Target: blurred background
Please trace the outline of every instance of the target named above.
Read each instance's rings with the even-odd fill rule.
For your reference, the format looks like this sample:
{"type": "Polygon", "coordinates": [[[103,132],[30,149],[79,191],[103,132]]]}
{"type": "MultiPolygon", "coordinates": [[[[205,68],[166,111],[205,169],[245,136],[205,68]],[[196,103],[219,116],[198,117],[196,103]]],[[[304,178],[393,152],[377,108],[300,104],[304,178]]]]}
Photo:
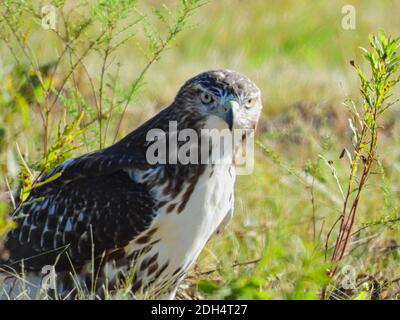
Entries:
{"type": "MultiPolygon", "coordinates": [[[[343,203],[336,181],[321,155],[335,166],[338,179],[344,186],[349,173],[349,161],[339,157],[344,147],[351,148],[352,133],[348,123],[349,112],[342,102],[350,98],[360,105],[359,81],[350,59],[369,72],[359,47],[368,47],[368,34],[376,34],[381,29],[395,38],[400,35],[398,16],[400,1],[296,1],[220,0],[207,2],[192,12],[184,28],[149,68],[128,105],[116,136],[120,138],[170,103],[185,80],[205,70],[223,68],[239,71],[254,80],[262,91],[264,108],[257,136],[260,145],[257,149],[255,172],[250,176],[239,177],[236,193],[236,210],[234,218],[224,232],[211,240],[180,291],[180,298],[204,298],[319,299],[322,288],[328,283],[326,271],[329,267],[329,259],[325,259],[325,245],[327,234],[340,214],[343,203]],[[342,7],[351,4],[355,9],[355,30],[345,30],[342,26],[342,7]]],[[[385,174],[373,175],[361,199],[353,237],[344,263],[351,266],[356,287],[348,290],[341,285],[343,276],[340,272],[332,285],[332,298],[386,299],[400,297],[399,193],[400,189],[398,104],[383,117],[380,130],[379,157],[385,174]]],[[[23,106],[18,104],[18,97],[23,95],[23,74],[34,74],[20,45],[8,30],[8,43],[0,42],[0,110],[1,172],[4,177],[0,183],[2,190],[7,191],[7,183],[14,188],[18,186],[20,168],[19,151],[29,165],[35,167],[42,152],[42,123],[38,104],[31,103],[27,97],[23,106]]],[[[178,1],[139,1],[135,4],[138,11],[149,16],[146,23],[135,29],[134,35],[112,53],[105,82],[108,91],[118,72],[119,94],[124,94],[124,86],[134,81],[149,61],[153,48],[149,48],[149,30],[160,36],[168,33],[166,26],[153,11],[166,5],[174,15],[178,1]]],[[[44,66],[57,60],[63,47],[58,35],[50,30],[43,30],[25,11],[20,34],[25,40],[35,64],[44,66]]],[[[99,98],[98,86],[101,81],[103,48],[86,55],[74,75],[80,98],[73,94],[71,99],[84,99],[88,106],[95,104],[93,88],[99,98]]],[[[69,154],[76,155],[99,147],[94,141],[99,129],[89,128],[89,135],[69,154]]],[[[75,44],[80,53],[99,31],[94,25],[75,44]]],[[[63,114],[59,111],[49,125],[49,146],[56,135],[63,114]]],[[[53,86],[61,81],[71,65],[67,58],[61,64],[54,76],[53,86]]],[[[81,2],[68,0],[64,7],[66,13],[81,2]]],[[[74,21],[81,23],[80,17],[89,7],[80,7],[74,21]]],[[[68,94],[56,104],[60,110],[68,103],[68,94]]],[[[41,8],[36,2],[35,7],[39,13],[41,8]]],[[[399,94],[397,89],[393,91],[394,98],[399,94]]],[[[66,32],[61,24],[60,33],[66,32]]],[[[103,144],[112,143],[112,138],[103,144]]]]}

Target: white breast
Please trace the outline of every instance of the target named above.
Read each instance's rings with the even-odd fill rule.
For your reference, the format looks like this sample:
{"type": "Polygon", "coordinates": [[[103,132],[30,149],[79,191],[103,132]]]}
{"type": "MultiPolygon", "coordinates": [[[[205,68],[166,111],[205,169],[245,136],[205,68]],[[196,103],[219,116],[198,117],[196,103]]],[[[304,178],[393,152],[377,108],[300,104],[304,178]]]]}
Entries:
{"type": "MultiPolygon", "coordinates": [[[[151,250],[138,260],[138,265],[157,254],[157,262],[158,266],[168,265],[157,279],[153,278],[154,274],[148,275],[144,271],[140,276],[144,283],[155,281],[154,284],[177,275],[183,276],[198,256],[208,240],[215,232],[228,213],[232,212],[234,194],[234,185],[236,173],[231,160],[217,164],[208,164],[198,180],[183,210],[179,211],[177,205],[174,210],[168,212],[169,203],[160,208],[158,213],[149,230],[154,229],[158,230],[152,235],[152,239],[161,239],[153,246],[151,250]]],[[[178,203],[189,186],[189,183],[173,201],[173,203],[178,203]]],[[[137,245],[133,241],[128,251],[137,250],[137,245]]],[[[153,196],[158,199],[162,196],[162,188],[158,188],[159,193],[153,196]]],[[[212,127],[216,126],[213,121],[212,127]]],[[[230,154],[225,155],[231,158],[230,154]]],[[[218,148],[220,146],[212,146],[218,148]]]]}
{"type": "Polygon", "coordinates": [[[164,248],[162,251],[168,253],[170,260],[186,267],[196,258],[207,241],[219,225],[232,206],[235,176],[234,167],[219,165],[213,167],[209,166],[201,176],[184,210],[179,213],[175,210],[169,213],[164,212],[160,212],[160,218],[158,222],[159,230],[159,234],[162,240],[159,245],[164,248]]]}
{"type": "MultiPolygon", "coordinates": [[[[157,265],[160,267],[166,264],[168,265],[157,279],[153,279],[156,272],[149,276],[146,270],[138,275],[144,284],[154,281],[155,287],[164,280],[173,278],[178,275],[181,279],[200,253],[208,240],[212,236],[232,207],[235,177],[235,171],[233,166],[227,165],[208,165],[200,177],[184,209],[180,213],[176,207],[173,211],[167,212],[168,204],[160,208],[156,218],[149,229],[158,228],[151,239],[160,239],[160,241],[152,246],[151,250],[138,259],[137,266],[140,266],[142,262],[157,254],[157,265]]],[[[138,250],[138,245],[134,242],[126,248],[128,252],[138,250]]]]}

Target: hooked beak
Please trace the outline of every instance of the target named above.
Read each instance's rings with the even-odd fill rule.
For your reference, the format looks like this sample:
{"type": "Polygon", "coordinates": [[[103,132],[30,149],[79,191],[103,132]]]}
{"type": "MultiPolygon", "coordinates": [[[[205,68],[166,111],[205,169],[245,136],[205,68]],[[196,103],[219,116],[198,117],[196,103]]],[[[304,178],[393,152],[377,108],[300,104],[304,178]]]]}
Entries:
{"type": "Polygon", "coordinates": [[[233,128],[235,119],[234,118],[235,114],[235,110],[237,110],[239,106],[238,102],[234,100],[228,100],[224,102],[223,109],[223,113],[222,117],[226,122],[227,123],[230,130],[233,128]]]}

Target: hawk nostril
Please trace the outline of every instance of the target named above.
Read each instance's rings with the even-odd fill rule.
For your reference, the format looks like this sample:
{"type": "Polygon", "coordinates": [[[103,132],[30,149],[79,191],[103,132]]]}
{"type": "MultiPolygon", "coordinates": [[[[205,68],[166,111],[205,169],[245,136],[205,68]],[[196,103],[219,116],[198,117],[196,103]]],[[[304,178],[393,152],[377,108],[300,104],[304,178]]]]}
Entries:
{"type": "Polygon", "coordinates": [[[222,105],[223,106],[220,106],[219,110],[221,111],[219,112],[226,113],[228,111],[228,107],[224,105],[222,105]]]}

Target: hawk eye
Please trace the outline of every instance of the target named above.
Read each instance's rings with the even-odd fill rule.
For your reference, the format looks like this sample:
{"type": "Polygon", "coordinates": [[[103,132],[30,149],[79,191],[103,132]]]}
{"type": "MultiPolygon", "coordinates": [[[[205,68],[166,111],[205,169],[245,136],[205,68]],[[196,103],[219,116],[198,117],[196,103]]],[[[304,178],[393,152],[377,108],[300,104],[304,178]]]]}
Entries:
{"type": "Polygon", "coordinates": [[[245,106],[247,109],[251,108],[253,104],[253,100],[252,98],[248,98],[246,101],[245,106]]]}
{"type": "Polygon", "coordinates": [[[209,104],[213,102],[214,100],[213,96],[210,94],[206,92],[202,92],[200,96],[201,102],[205,104],[209,104]]]}

